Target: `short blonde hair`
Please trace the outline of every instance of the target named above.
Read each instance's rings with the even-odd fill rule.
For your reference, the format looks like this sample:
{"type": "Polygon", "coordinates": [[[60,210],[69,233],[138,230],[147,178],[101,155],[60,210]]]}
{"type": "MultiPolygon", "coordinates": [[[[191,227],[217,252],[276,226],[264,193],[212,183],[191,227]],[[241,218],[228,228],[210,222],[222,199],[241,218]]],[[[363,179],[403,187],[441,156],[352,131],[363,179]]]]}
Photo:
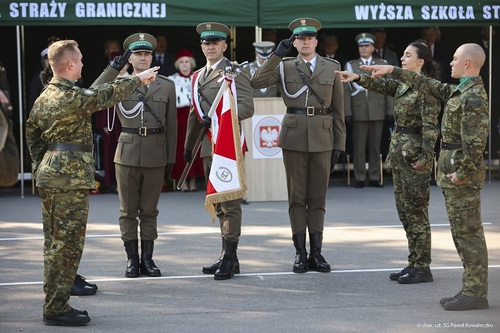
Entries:
{"type": "MultiPolygon", "coordinates": [[[[188,57],[190,61],[191,65],[191,70],[194,70],[196,67],[196,62],[194,58],[190,57],[188,57]]],[[[179,65],[180,61],[183,57],[178,58],[175,62],[174,65],[177,70],[179,69],[179,65]]]]}
{"type": "Polygon", "coordinates": [[[60,40],[62,41],[57,41],[50,45],[48,51],[48,57],[49,63],[53,70],[57,71],[61,71],[68,62],[78,55],[77,51],[78,43],[74,40],[60,40]]]}

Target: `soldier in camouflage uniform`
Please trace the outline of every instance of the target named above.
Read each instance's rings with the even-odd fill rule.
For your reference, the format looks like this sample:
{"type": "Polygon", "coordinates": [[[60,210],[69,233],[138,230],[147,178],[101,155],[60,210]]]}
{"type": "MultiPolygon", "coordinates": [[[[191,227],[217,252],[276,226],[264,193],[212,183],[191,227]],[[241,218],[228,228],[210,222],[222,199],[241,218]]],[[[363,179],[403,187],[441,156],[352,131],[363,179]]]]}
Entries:
{"type": "Polygon", "coordinates": [[[42,213],[44,240],[44,281],[45,303],[43,309],[43,319],[46,325],[71,326],[81,326],[91,321],[87,312],[74,309],[68,304],[70,289],[74,282],[84,245],[89,203],[89,190],[95,189],[95,169],[93,155],[91,120],[91,113],[110,107],[132,94],[135,89],[155,78],[155,68],[139,76],[133,76],[116,83],[102,85],[93,89],[81,89],[74,84],[80,78],[82,67],[82,55],[76,42],[72,40],[57,41],[49,47],[48,55],[54,76],[35,103],[26,124],[26,140],[33,163],[33,169],[42,202],[42,213]]]}
{"type": "MultiPolygon", "coordinates": [[[[398,80],[382,78],[372,78],[364,74],[354,74],[347,71],[340,72],[343,82],[355,81],[366,89],[385,95],[394,97],[394,106],[395,128],[390,144],[387,162],[392,167],[395,200],[399,218],[403,225],[408,242],[409,253],[407,266],[399,272],[390,274],[390,279],[403,284],[410,284],[422,282],[432,282],[433,278],[429,266],[431,262],[431,232],[428,215],[428,209],[430,194],[430,175],[434,152],[434,147],[438,136],[437,119],[441,107],[435,98],[415,90],[398,80]]],[[[401,59],[403,68],[432,77],[437,78],[437,71],[432,60],[430,49],[424,44],[420,42],[413,42],[406,49],[401,59]]]]}
{"type": "Polygon", "coordinates": [[[478,44],[471,43],[460,46],[456,51],[451,62],[451,77],[461,80],[458,85],[446,84],[393,66],[367,66],[367,69],[375,71],[372,75],[377,76],[391,73],[413,88],[435,97],[445,102],[442,124],[442,140],[439,160],[437,181],[443,192],[453,239],[464,268],[461,290],[455,296],[442,298],[440,302],[446,310],[464,310],[489,308],[487,297],[488,287],[488,255],[481,218],[480,191],[484,184],[485,176],[485,167],[483,154],[488,136],[489,119],[487,97],[482,80],[479,74],[485,60],[485,53],[478,44]]]}

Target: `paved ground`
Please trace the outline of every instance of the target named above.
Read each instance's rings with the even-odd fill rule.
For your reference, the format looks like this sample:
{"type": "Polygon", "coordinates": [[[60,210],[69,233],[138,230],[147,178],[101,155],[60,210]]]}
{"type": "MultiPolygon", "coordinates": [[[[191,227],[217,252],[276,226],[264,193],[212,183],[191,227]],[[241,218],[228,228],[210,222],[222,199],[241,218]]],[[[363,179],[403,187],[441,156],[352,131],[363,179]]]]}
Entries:
{"type": "MultiPolygon", "coordinates": [[[[154,257],[163,274],[161,278],[124,279],[126,258],[117,223],[118,199],[116,194],[92,195],[86,245],[79,272],[100,287],[96,296],[71,298],[70,304],[76,308],[88,310],[92,320],[88,326],[70,330],[92,332],[274,332],[470,332],[476,330],[483,332],[500,332],[500,262],[499,181],[487,184],[482,192],[482,211],[489,251],[490,310],[451,312],[443,310],[439,304],[440,297],[453,295],[460,289],[462,268],[452,242],[441,192],[438,187],[432,187],[430,213],[432,226],[434,283],[401,285],[388,279],[389,273],[405,266],[407,252],[405,236],[396,214],[391,183],[382,189],[347,187],[340,179],[332,181],[328,192],[326,226],[323,254],[333,267],[332,273],[292,274],[291,270],[294,254],[285,202],[255,202],[243,206],[244,224],[239,252],[242,274],[228,281],[214,281],[213,277],[201,274],[201,266],[214,260],[220,252],[220,239],[218,225],[212,225],[203,207],[204,193],[162,192],[160,206],[159,233],[154,257]]],[[[41,320],[43,299],[42,282],[42,239],[39,198],[28,193],[23,199],[16,190],[1,190],[0,198],[0,332],[70,332],[68,328],[45,327],[41,320]]]]}

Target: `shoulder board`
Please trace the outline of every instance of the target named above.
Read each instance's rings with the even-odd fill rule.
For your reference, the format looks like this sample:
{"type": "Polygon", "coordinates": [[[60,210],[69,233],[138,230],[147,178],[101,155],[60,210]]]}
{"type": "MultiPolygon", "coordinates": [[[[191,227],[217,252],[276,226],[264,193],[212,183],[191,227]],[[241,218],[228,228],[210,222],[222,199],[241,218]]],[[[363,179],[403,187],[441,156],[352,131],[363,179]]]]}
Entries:
{"type": "Polygon", "coordinates": [[[331,58],[326,57],[322,57],[322,59],[326,59],[325,60],[333,62],[339,65],[341,64],[336,60],[331,58]]]}
{"type": "Polygon", "coordinates": [[[202,71],[205,66],[202,67],[194,72],[194,73],[198,73],[202,71]]]}
{"type": "Polygon", "coordinates": [[[172,82],[174,82],[172,79],[167,77],[163,75],[158,75],[155,77],[162,79],[172,82]]]}
{"type": "Polygon", "coordinates": [[[281,60],[284,61],[296,60],[295,59],[295,57],[285,57],[281,60]]]}

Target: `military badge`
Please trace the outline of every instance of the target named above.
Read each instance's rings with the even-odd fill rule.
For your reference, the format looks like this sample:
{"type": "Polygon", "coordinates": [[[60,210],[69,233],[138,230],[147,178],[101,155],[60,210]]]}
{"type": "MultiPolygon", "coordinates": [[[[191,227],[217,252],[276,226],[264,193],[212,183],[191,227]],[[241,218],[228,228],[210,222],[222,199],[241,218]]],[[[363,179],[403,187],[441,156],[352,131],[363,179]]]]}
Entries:
{"type": "Polygon", "coordinates": [[[84,95],[89,96],[96,96],[97,94],[97,92],[95,90],[91,89],[83,89],[83,91],[82,91],[84,95]]]}

